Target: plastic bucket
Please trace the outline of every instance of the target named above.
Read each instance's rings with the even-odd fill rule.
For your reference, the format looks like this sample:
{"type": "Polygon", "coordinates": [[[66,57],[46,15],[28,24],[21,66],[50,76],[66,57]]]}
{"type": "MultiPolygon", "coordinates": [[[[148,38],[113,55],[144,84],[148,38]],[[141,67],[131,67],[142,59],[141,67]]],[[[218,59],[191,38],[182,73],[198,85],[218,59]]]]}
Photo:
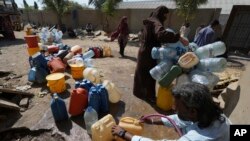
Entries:
{"type": "Polygon", "coordinates": [[[75,79],[82,79],[83,78],[83,74],[84,66],[82,65],[71,64],[70,66],[71,68],[71,74],[74,80],[75,79]]]}
{"type": "Polygon", "coordinates": [[[40,51],[40,48],[38,47],[34,47],[36,48],[27,48],[29,56],[31,56],[40,51]]]}
{"type": "Polygon", "coordinates": [[[46,80],[48,81],[47,85],[52,93],[60,93],[66,90],[65,80],[64,76],[66,76],[62,73],[55,73],[51,74],[47,76],[46,75],[46,80]]]}
{"type": "Polygon", "coordinates": [[[29,48],[34,48],[38,47],[38,39],[36,35],[28,35],[24,37],[26,41],[26,43],[27,43],[29,48]]]}

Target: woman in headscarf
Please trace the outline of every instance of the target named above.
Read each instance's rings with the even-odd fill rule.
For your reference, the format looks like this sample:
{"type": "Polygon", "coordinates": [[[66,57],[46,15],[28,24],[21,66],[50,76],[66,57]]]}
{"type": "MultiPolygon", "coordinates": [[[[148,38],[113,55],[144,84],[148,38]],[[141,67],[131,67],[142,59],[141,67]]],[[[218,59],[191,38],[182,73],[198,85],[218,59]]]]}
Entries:
{"type": "Polygon", "coordinates": [[[127,16],[123,16],[120,22],[116,31],[112,33],[111,37],[111,41],[112,41],[116,40],[114,39],[118,37],[118,41],[120,49],[120,52],[119,52],[122,57],[124,57],[124,50],[126,46],[128,39],[129,32],[127,20],[127,16]]]}
{"type": "Polygon", "coordinates": [[[137,64],[134,79],[134,83],[133,94],[139,98],[146,100],[153,103],[155,102],[155,85],[156,81],[152,78],[149,72],[152,68],[156,66],[157,64],[156,60],[152,59],[151,55],[151,51],[153,47],[160,47],[162,42],[163,43],[174,43],[178,41],[180,36],[179,34],[175,34],[171,32],[166,31],[163,25],[164,25],[164,21],[165,21],[169,12],[168,8],[164,6],[159,6],[151,13],[149,18],[148,18],[143,21],[143,26],[144,24],[142,35],[141,46],[138,53],[137,64]]]}

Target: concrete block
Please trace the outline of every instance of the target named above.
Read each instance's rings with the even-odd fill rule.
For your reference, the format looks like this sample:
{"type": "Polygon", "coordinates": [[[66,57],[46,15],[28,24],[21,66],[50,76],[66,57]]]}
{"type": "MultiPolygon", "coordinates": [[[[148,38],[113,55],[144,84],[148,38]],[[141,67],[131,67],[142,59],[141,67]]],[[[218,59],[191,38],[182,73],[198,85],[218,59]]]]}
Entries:
{"type": "Polygon", "coordinates": [[[29,104],[29,98],[24,98],[20,101],[19,105],[20,107],[24,107],[27,108],[29,104]]]}

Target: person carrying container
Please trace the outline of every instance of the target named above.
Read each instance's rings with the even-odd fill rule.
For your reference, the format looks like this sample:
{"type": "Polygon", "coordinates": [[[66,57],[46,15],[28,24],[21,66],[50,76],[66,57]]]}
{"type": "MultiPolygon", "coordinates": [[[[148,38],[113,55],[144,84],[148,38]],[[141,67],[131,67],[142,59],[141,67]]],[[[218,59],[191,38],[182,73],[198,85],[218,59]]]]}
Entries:
{"type": "Polygon", "coordinates": [[[156,82],[151,76],[149,72],[151,69],[157,65],[157,61],[151,57],[151,51],[153,47],[160,47],[162,42],[163,43],[174,43],[178,41],[179,41],[180,35],[181,34],[175,34],[172,32],[168,32],[164,27],[164,22],[166,19],[169,12],[168,8],[165,6],[159,6],[151,13],[149,18],[145,19],[143,22],[143,28],[141,38],[141,46],[138,53],[137,64],[135,72],[134,80],[133,93],[135,96],[141,99],[146,100],[151,103],[155,103],[156,98],[155,97],[155,86],[156,82]]]}

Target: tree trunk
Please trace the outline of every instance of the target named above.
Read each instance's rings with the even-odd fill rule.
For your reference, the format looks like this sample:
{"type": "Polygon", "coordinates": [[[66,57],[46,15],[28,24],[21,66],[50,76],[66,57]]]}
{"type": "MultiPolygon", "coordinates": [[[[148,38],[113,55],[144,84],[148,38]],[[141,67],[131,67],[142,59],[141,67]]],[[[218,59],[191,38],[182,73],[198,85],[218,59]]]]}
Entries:
{"type": "Polygon", "coordinates": [[[58,25],[60,28],[62,24],[62,14],[57,13],[57,17],[58,25]]]}

